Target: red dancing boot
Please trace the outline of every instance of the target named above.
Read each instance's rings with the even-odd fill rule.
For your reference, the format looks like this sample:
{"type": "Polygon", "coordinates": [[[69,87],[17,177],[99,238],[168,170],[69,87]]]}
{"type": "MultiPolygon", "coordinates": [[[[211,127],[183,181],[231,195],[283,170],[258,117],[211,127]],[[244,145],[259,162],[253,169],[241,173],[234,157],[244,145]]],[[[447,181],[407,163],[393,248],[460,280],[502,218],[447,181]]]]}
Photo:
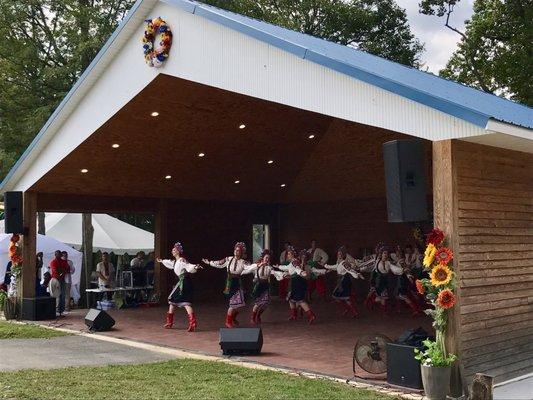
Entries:
{"type": "Polygon", "coordinates": [[[252,325],[257,325],[258,311],[254,311],[253,309],[251,317],[250,322],[252,325]]]}
{"type": "Polygon", "coordinates": [[[232,315],[228,314],[226,316],[226,320],[225,324],[226,328],[234,328],[233,317],[232,315]]]}
{"type": "Polygon", "coordinates": [[[316,317],[312,310],[310,309],[306,312],[308,319],[308,324],[312,324],[316,319],[316,317]]]}
{"type": "Polygon", "coordinates": [[[348,314],[353,318],[355,318],[359,316],[359,314],[355,305],[349,302],[345,302],[346,309],[348,314]]]}
{"type": "Polygon", "coordinates": [[[236,318],[237,318],[238,313],[239,312],[235,310],[232,317],[233,323],[234,326],[237,327],[239,326],[239,323],[236,318]]]}
{"type": "Polygon", "coordinates": [[[366,299],[365,298],[365,303],[364,303],[367,309],[372,310],[374,306],[376,297],[376,293],[375,291],[371,291],[368,295],[366,299]]]}
{"type": "Polygon", "coordinates": [[[303,317],[304,315],[304,311],[302,307],[299,307],[300,313],[300,317],[303,317]]]}
{"type": "Polygon", "coordinates": [[[261,315],[264,311],[264,309],[260,309],[259,311],[258,309],[258,313],[256,319],[256,321],[259,325],[261,322],[261,315]]]}
{"type": "Polygon", "coordinates": [[[290,315],[288,319],[289,321],[293,321],[297,320],[297,308],[291,308],[290,311],[290,315]]]}
{"type": "Polygon", "coordinates": [[[166,323],[164,326],[165,329],[171,329],[173,326],[173,317],[174,317],[173,313],[171,313],[167,312],[166,317],[166,323]]]}
{"type": "Polygon", "coordinates": [[[190,313],[192,314],[188,315],[189,325],[187,330],[188,332],[192,332],[196,330],[197,325],[197,321],[194,313],[190,313]]]}
{"type": "Polygon", "coordinates": [[[347,315],[349,311],[346,306],[346,302],[342,301],[336,301],[341,309],[342,311],[342,316],[346,316],[347,315]]]}

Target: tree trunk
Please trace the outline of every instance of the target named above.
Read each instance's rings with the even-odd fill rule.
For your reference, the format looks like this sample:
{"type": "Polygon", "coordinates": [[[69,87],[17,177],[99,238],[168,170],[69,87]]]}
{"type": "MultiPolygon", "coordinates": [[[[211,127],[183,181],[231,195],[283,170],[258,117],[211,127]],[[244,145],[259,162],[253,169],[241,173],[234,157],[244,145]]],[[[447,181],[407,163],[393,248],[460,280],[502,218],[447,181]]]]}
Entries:
{"type": "Polygon", "coordinates": [[[88,213],[84,213],[82,216],[82,240],[83,262],[83,272],[80,288],[81,299],[84,299],[85,307],[90,307],[90,301],[89,294],[85,291],[90,285],[90,279],[93,268],[93,239],[94,229],[92,225],[92,214],[88,213]],[[86,296],[83,296],[84,292],[86,296]]]}
{"type": "Polygon", "coordinates": [[[46,234],[45,221],[45,213],[43,212],[38,212],[38,234],[44,235],[46,234]]]}

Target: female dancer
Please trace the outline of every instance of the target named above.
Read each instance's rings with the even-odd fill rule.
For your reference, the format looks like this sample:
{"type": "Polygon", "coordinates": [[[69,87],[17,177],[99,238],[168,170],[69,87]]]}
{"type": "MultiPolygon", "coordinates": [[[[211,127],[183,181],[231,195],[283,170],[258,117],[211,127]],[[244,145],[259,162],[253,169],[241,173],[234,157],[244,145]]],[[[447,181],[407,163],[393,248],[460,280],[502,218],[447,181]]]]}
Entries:
{"type": "Polygon", "coordinates": [[[378,250],[375,266],[371,278],[371,287],[365,303],[368,308],[373,308],[373,304],[377,302],[381,304],[381,308],[383,312],[388,312],[387,305],[389,284],[388,281],[388,277],[392,264],[389,258],[389,252],[385,247],[378,250]]]}
{"type": "Polygon", "coordinates": [[[274,276],[279,281],[281,281],[289,275],[281,271],[275,271],[271,264],[271,256],[270,251],[265,249],[257,262],[248,266],[243,273],[254,273],[254,284],[252,292],[252,296],[255,302],[252,310],[251,321],[252,325],[256,325],[261,322],[261,315],[267,308],[270,302],[270,296],[269,292],[270,288],[270,275],[274,276]]]}
{"type": "Polygon", "coordinates": [[[158,258],[156,261],[169,269],[173,270],[178,277],[178,281],[168,298],[169,308],[166,317],[166,323],[163,328],[171,329],[173,325],[174,314],[177,307],[184,307],[188,315],[189,325],[187,331],[191,332],[195,330],[197,326],[197,321],[192,306],[193,288],[190,273],[196,273],[198,269],[202,268],[201,266],[187,263],[186,259],[183,256],[183,246],[178,241],[172,249],[172,254],[175,260],[164,259],[158,258]]]}
{"type": "Polygon", "coordinates": [[[228,328],[232,328],[239,325],[236,319],[239,312],[239,308],[245,307],[245,300],[242,288],[241,275],[245,274],[247,269],[251,265],[243,258],[246,251],[245,243],[239,242],[235,244],[233,255],[218,261],[210,261],[206,259],[202,260],[204,263],[216,268],[227,269],[227,274],[225,290],[223,292],[229,300],[229,305],[226,316],[225,326],[228,328]]]}
{"type": "MultiPolygon", "coordinates": [[[[324,265],[325,269],[336,271],[338,277],[338,281],[332,295],[333,299],[344,308],[343,316],[349,314],[354,318],[359,315],[354,301],[351,301],[352,295],[352,284],[351,277],[358,279],[363,279],[363,277],[358,271],[357,261],[353,257],[349,258],[345,247],[341,246],[337,252],[337,262],[333,265],[324,265]]],[[[316,269],[314,272],[317,273],[316,269]]]]}
{"type": "Polygon", "coordinates": [[[309,254],[307,251],[303,250],[300,254],[300,259],[296,258],[296,250],[292,247],[287,250],[287,257],[289,264],[285,266],[278,266],[277,268],[282,271],[287,272],[290,276],[290,291],[288,295],[288,299],[291,313],[289,319],[290,320],[296,320],[298,307],[301,307],[307,315],[309,324],[311,324],[315,321],[316,317],[305,300],[307,289],[307,283],[306,279],[307,275],[302,266],[306,265],[309,254]]]}

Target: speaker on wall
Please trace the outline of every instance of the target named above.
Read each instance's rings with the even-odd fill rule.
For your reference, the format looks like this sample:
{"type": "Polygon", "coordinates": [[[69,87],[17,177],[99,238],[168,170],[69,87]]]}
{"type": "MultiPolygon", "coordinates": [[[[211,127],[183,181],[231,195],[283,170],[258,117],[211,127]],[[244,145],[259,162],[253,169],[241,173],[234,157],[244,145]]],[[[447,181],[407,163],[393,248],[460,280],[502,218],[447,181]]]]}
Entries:
{"type": "Polygon", "coordinates": [[[115,325],[115,321],[109,314],[102,310],[96,309],[90,309],[85,317],[85,323],[91,331],[106,331],[110,330],[115,325]]]}
{"type": "Polygon", "coordinates": [[[393,343],[387,343],[386,351],[387,353],[387,382],[395,385],[417,389],[423,389],[420,366],[419,361],[414,358],[415,354],[414,352],[415,346],[393,343]]]}
{"type": "Polygon", "coordinates": [[[388,222],[410,222],[427,220],[428,217],[426,191],[425,160],[424,146],[421,140],[413,139],[415,140],[394,140],[383,144],[383,152],[385,168],[385,174],[387,201],[388,222]]]}
{"type": "Polygon", "coordinates": [[[260,328],[235,328],[231,329],[225,328],[220,328],[220,346],[224,355],[247,354],[259,354],[261,351],[263,343],[263,336],[260,328]]]}
{"type": "Polygon", "coordinates": [[[5,192],[4,197],[4,205],[5,227],[5,233],[16,234],[23,234],[23,203],[22,192],[5,192]]]}

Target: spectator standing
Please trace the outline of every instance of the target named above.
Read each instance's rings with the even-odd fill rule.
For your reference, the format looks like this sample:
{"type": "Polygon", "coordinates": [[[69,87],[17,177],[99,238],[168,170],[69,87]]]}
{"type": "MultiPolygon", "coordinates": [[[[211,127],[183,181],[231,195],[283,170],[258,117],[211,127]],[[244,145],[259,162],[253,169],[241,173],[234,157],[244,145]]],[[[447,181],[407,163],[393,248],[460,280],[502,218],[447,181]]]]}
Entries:
{"type": "Polygon", "coordinates": [[[54,254],[55,258],[50,262],[51,279],[49,285],[49,289],[51,296],[56,299],[56,315],[61,316],[65,309],[65,294],[66,290],[65,277],[69,270],[69,266],[66,260],[62,259],[62,253],[60,250],[56,250],[54,254]]]}
{"type": "Polygon", "coordinates": [[[76,271],[72,261],[68,257],[68,252],[63,250],[62,254],[62,258],[68,265],[68,269],[65,275],[65,302],[66,300],[65,309],[65,313],[70,312],[71,295],[72,279],[72,275],[76,271]]]}

